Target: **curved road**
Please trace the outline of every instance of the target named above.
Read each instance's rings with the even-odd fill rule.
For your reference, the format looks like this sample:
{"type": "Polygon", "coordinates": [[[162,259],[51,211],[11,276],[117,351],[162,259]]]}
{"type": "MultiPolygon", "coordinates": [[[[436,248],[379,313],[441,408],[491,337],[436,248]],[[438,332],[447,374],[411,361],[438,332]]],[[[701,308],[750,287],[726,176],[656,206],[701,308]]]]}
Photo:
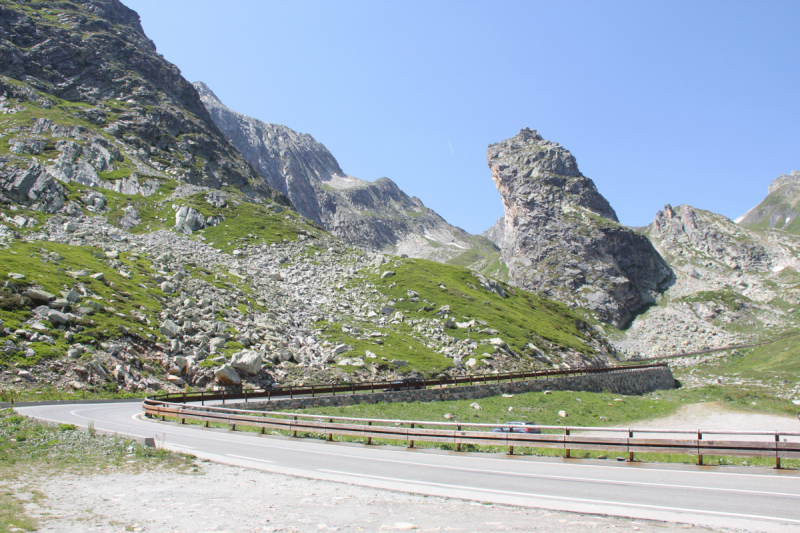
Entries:
{"type": "Polygon", "coordinates": [[[317,441],[158,422],[142,417],[141,403],[66,404],[17,407],[20,413],[43,420],[86,427],[91,420],[97,430],[144,438],[155,438],[158,446],[193,454],[201,458],[282,473],[408,492],[557,510],[689,523],[770,532],[800,531],[800,472],[762,468],[706,467],[679,465],[625,463],[422,450],[317,441]]]}

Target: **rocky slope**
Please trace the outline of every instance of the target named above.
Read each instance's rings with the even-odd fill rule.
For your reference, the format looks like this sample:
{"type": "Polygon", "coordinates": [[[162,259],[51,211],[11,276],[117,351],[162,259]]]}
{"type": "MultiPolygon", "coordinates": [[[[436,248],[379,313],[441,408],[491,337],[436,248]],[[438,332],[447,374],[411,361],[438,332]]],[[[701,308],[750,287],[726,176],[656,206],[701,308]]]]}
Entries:
{"type": "Polygon", "coordinates": [[[737,223],[748,228],[755,229],[774,228],[798,234],[800,233],[800,189],[800,171],[792,171],[789,175],[784,174],[775,179],[769,186],[767,197],[755,207],[740,217],[736,219],[737,223]]]}
{"type": "Polygon", "coordinates": [[[672,279],[672,272],[645,236],[619,224],[615,212],[590,179],[582,175],[572,154],[556,143],[546,140],[534,130],[524,129],[515,137],[488,147],[487,160],[505,208],[502,254],[512,284],[576,306],[588,307],[602,320],[622,327],[630,322],[633,313],[655,300],[658,294],[672,279]]]}
{"type": "MultiPolygon", "coordinates": [[[[118,200],[111,192],[83,185],[76,209],[47,216],[12,205],[3,211],[9,222],[0,225],[0,329],[0,391],[45,385],[63,389],[119,390],[138,391],[182,388],[187,384],[197,388],[362,380],[393,379],[404,373],[432,375],[477,373],[557,365],[574,366],[607,362],[614,351],[601,335],[563,306],[512,288],[463,268],[420,260],[353,251],[290,211],[258,213],[273,224],[258,234],[238,232],[237,220],[250,232],[257,220],[247,217],[248,204],[228,191],[224,208],[216,211],[220,224],[187,233],[179,226],[181,209],[174,210],[175,224],[168,229],[132,232],[111,222],[118,200]]],[[[133,195],[143,212],[156,212],[160,203],[200,213],[220,202],[219,191],[196,188],[157,192],[149,197],[133,195]]]]}
{"type": "Polygon", "coordinates": [[[373,182],[364,181],[345,174],[331,153],[309,135],[296,132],[285,126],[266,123],[228,109],[204,83],[198,81],[195,86],[211,116],[218,126],[271,186],[288,197],[299,212],[350,244],[367,249],[432,259],[444,262],[470,251],[470,261],[475,261],[496,250],[492,243],[479,236],[474,236],[448,223],[415,197],[409,197],[386,177],[373,182]]]}
{"type": "MultiPolygon", "coordinates": [[[[3,54],[0,61],[0,395],[5,399],[26,388],[114,392],[318,382],[389,379],[405,374],[473,373],[603,363],[615,352],[602,336],[566,307],[457,266],[354,250],[288,206],[288,199],[252,169],[212,121],[194,89],[159,55],[139,27],[137,15],[114,0],[0,3],[3,54]]],[[[369,185],[332,172],[319,182],[333,189],[343,210],[378,205],[381,215],[337,219],[345,229],[393,235],[401,252],[404,240],[430,233],[429,247],[462,235],[384,179],[369,185]],[[390,213],[406,216],[413,205],[420,223],[391,226],[390,213]]],[[[293,176],[336,171],[335,160],[309,138],[298,138],[283,147],[305,146],[298,157],[277,149],[280,171],[309,165],[280,177],[291,195],[293,176]],[[311,163],[307,152],[316,150],[317,158],[311,163]]]]}
{"type": "Polygon", "coordinates": [[[257,174],[213,123],[193,87],[180,74],[179,70],[157,53],[154,45],[144,34],[137,14],[116,0],[90,0],[69,2],[4,2],[0,4],[0,111],[3,115],[3,136],[0,146],[0,194],[6,200],[18,202],[49,212],[57,211],[65,202],[66,192],[63,183],[74,182],[133,193],[153,191],[161,179],[169,178],[213,188],[233,186],[256,201],[289,203],[257,174]]]}
{"type": "Polygon", "coordinates": [[[619,350],[630,355],[649,356],[706,349],[773,338],[796,326],[800,314],[796,309],[800,303],[797,287],[800,282],[800,238],[790,233],[776,230],[754,230],[742,227],[723,216],[684,205],[674,208],[667,204],[646,231],[655,247],[668,262],[676,274],[676,281],[654,307],[645,312],[614,342],[619,350]]]}

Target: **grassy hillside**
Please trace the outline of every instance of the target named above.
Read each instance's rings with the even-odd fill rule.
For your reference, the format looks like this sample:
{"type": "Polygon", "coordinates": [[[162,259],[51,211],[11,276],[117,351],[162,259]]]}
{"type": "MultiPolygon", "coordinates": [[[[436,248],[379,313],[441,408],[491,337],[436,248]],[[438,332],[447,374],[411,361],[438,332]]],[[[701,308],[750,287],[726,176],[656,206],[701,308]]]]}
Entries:
{"type": "Polygon", "coordinates": [[[528,292],[501,285],[506,297],[481,286],[480,276],[465,268],[420,259],[394,258],[388,264],[369,269],[351,283],[351,287],[365,286],[390,307],[387,325],[378,327],[345,317],[341,323],[318,322],[323,335],[332,342],[352,345],[354,349],[352,353],[361,355],[368,351],[387,361],[398,359],[408,361],[408,367],[400,367],[399,372],[414,370],[429,374],[452,367],[454,360],[444,355],[446,349],[457,350],[474,342],[472,350],[464,356],[464,362],[474,358],[478,373],[500,367],[496,361],[488,361],[494,357],[515,359],[515,367],[530,369],[534,364],[532,344],[560,362],[560,354],[568,351],[581,353],[588,357],[594,355],[599,342],[599,335],[585,323],[580,316],[562,304],[540,298],[528,292]],[[489,340],[498,338],[505,342],[513,354],[498,349],[489,340]],[[452,327],[443,327],[447,316],[453,319],[452,327]],[[382,277],[387,270],[395,273],[391,276],[382,277]]]}

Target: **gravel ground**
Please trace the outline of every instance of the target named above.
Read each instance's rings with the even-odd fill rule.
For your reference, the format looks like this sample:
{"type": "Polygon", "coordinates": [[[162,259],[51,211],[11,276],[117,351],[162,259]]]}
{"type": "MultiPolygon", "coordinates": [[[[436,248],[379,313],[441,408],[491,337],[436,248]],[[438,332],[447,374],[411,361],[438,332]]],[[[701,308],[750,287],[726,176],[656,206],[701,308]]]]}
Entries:
{"type": "MultiPolygon", "coordinates": [[[[795,416],[785,416],[756,413],[747,413],[728,409],[720,402],[709,402],[683,406],[676,412],[666,417],[631,424],[631,427],[646,429],[671,429],[693,431],[699,430],[774,431],[800,433],[800,420],[795,416]]],[[[772,437],[746,436],[726,435],[725,440],[755,440],[772,439],[772,437]]],[[[799,439],[790,437],[791,441],[799,439]]]]}
{"type": "Polygon", "coordinates": [[[40,519],[42,532],[113,532],[134,531],[157,532],[380,532],[385,531],[458,532],[545,532],[632,531],[668,533],[680,531],[703,532],[711,529],[687,525],[574,514],[417,495],[301,478],[211,463],[202,463],[196,473],[153,471],[143,473],[82,476],[56,476],[43,480],[38,473],[32,473],[14,488],[27,500],[28,513],[40,519]]]}

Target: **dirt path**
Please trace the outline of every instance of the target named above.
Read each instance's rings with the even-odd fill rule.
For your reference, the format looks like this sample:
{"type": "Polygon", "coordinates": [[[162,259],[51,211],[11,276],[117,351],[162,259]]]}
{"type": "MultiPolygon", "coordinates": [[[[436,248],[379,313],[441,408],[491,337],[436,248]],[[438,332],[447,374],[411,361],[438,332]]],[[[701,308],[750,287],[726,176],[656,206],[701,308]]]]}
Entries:
{"type": "Polygon", "coordinates": [[[786,416],[738,411],[727,408],[722,402],[709,402],[685,405],[676,412],[666,417],[636,423],[629,426],[644,429],[678,429],[690,431],[703,430],[769,431],[792,432],[800,433],[800,420],[795,416],[786,416]]]}

